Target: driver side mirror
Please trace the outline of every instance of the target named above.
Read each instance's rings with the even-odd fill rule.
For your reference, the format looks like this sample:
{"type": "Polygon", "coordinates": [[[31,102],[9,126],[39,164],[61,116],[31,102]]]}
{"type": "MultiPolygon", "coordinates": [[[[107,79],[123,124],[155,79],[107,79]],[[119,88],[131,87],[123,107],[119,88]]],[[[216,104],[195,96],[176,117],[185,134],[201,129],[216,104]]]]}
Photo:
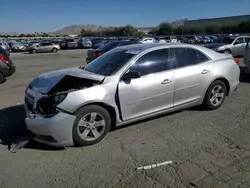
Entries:
{"type": "Polygon", "coordinates": [[[125,74],[124,74],[122,79],[125,80],[127,80],[135,78],[140,78],[141,77],[140,72],[135,71],[131,71],[130,69],[130,71],[125,74]]]}
{"type": "Polygon", "coordinates": [[[234,44],[235,45],[239,44],[239,42],[237,41],[235,41],[234,44]]]}

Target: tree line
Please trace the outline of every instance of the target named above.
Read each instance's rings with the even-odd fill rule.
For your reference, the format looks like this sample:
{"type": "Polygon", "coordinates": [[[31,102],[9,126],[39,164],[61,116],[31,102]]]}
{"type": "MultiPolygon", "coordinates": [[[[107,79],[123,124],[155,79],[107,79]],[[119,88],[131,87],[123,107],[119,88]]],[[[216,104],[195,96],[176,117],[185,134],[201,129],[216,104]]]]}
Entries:
{"type": "Polygon", "coordinates": [[[250,33],[250,20],[248,21],[244,21],[237,25],[225,26],[221,26],[209,25],[205,27],[195,27],[187,25],[180,26],[178,27],[174,27],[168,23],[162,23],[156,28],[150,31],[149,34],[154,35],[169,35],[174,34],[178,35],[185,34],[218,34],[245,33],[250,33]]]}
{"type": "Polygon", "coordinates": [[[80,35],[84,37],[95,36],[105,36],[109,37],[116,36],[143,36],[144,34],[144,33],[139,31],[134,27],[130,25],[126,25],[126,26],[111,28],[113,29],[105,29],[97,31],[92,31],[84,30],[84,29],[82,30],[80,35]]]}
{"type": "MultiPolygon", "coordinates": [[[[197,27],[186,25],[180,26],[178,27],[174,27],[170,24],[166,22],[162,23],[157,27],[151,30],[148,34],[151,35],[155,36],[160,35],[168,35],[197,34],[213,34],[244,33],[250,33],[250,20],[248,21],[244,21],[237,25],[225,26],[221,26],[209,25],[205,27],[197,27]]],[[[118,27],[101,31],[90,31],[82,30],[81,32],[81,36],[86,36],[84,37],[91,36],[145,36],[145,34],[144,33],[139,31],[135,28],[132,26],[128,25],[123,27],[118,27]]]]}

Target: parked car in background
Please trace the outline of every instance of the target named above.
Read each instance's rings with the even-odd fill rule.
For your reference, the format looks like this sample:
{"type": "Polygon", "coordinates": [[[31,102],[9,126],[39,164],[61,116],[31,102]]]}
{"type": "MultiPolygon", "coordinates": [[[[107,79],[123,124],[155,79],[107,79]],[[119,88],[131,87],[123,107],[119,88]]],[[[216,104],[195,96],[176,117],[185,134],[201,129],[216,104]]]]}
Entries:
{"type": "Polygon", "coordinates": [[[59,49],[60,51],[60,47],[59,45],[48,42],[42,42],[44,43],[39,43],[31,46],[29,47],[28,47],[27,51],[31,53],[37,53],[48,52],[52,52],[56,53],[59,49]]]}
{"type": "Polygon", "coordinates": [[[142,43],[146,43],[144,44],[149,43],[154,43],[155,39],[154,41],[154,38],[148,37],[147,37],[140,39],[141,44],[142,43]]]}
{"type": "Polygon", "coordinates": [[[177,43],[178,41],[178,40],[175,36],[171,36],[170,38],[170,42],[173,43],[177,43]]]}
{"type": "Polygon", "coordinates": [[[218,52],[223,53],[231,54],[234,56],[244,56],[245,52],[245,48],[247,41],[250,37],[250,36],[240,36],[236,37],[226,36],[227,37],[223,37],[219,38],[213,43],[205,45],[205,47],[212,49],[218,52]]]}
{"type": "Polygon", "coordinates": [[[140,44],[140,42],[138,41],[114,41],[107,43],[108,44],[102,46],[95,50],[88,50],[87,55],[86,61],[87,65],[89,63],[98,57],[111,50],[118,47],[123,46],[135,44],[140,44]]]}
{"type": "Polygon", "coordinates": [[[5,80],[8,76],[9,77],[15,73],[16,69],[14,65],[14,64],[10,58],[10,54],[6,50],[1,47],[0,48],[0,84],[2,84],[5,80]]]}
{"type": "Polygon", "coordinates": [[[92,48],[92,43],[90,39],[86,38],[82,38],[78,41],[78,45],[79,47],[84,49],[85,48],[92,48]]]}
{"type": "Polygon", "coordinates": [[[69,49],[75,49],[79,48],[78,41],[78,39],[67,39],[66,42],[66,48],[69,49]]]}
{"type": "Polygon", "coordinates": [[[108,43],[112,41],[110,40],[104,40],[99,43],[97,43],[93,45],[93,49],[96,49],[102,46],[103,46],[108,43]]]}
{"type": "Polygon", "coordinates": [[[246,40],[247,43],[245,47],[244,64],[246,65],[246,71],[249,75],[250,73],[250,38],[247,38],[247,42],[246,40]]]}
{"type": "Polygon", "coordinates": [[[11,49],[10,48],[7,42],[5,41],[0,41],[0,47],[1,47],[6,51],[10,52],[11,49]]]}
{"type": "Polygon", "coordinates": [[[125,46],[114,49],[106,53],[89,64],[84,68],[74,68],[50,72],[39,76],[32,81],[28,86],[25,93],[25,107],[27,116],[25,120],[28,129],[35,134],[34,139],[39,142],[56,146],[83,146],[95,144],[99,142],[107,135],[111,128],[145,119],[162,114],[171,112],[199,105],[203,105],[206,110],[214,110],[220,108],[224,102],[226,97],[236,90],[239,84],[239,79],[240,71],[238,66],[231,55],[221,54],[204,47],[185,44],[139,44],[125,46]]]}
{"type": "Polygon", "coordinates": [[[78,39],[67,38],[65,39],[64,39],[60,42],[61,48],[62,49],[75,49],[79,48],[78,41],[78,39]]]}
{"type": "Polygon", "coordinates": [[[22,52],[26,51],[26,47],[23,43],[19,42],[16,42],[12,43],[11,47],[11,51],[14,52],[22,52]]]}

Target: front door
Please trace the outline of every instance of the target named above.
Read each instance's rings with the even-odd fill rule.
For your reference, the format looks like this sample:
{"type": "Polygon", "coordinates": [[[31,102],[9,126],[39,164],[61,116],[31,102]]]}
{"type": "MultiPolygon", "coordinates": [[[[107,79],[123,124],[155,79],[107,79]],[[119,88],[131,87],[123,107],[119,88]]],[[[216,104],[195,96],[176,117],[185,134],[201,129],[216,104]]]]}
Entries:
{"type": "Polygon", "coordinates": [[[162,50],[156,50],[148,53],[139,58],[135,64],[131,66],[129,70],[137,71],[141,73],[141,77],[139,78],[127,80],[121,80],[119,83],[119,99],[122,116],[123,121],[131,119],[149,114],[169,108],[173,107],[174,78],[174,74],[170,67],[167,63],[168,49],[164,49],[162,50]]]}
{"type": "Polygon", "coordinates": [[[192,48],[172,48],[175,55],[176,70],[175,68],[174,73],[175,80],[174,97],[174,106],[176,107],[181,105],[185,105],[202,102],[205,93],[212,79],[214,63],[207,58],[204,54],[197,50],[192,48]]]}
{"type": "Polygon", "coordinates": [[[248,71],[250,71],[250,39],[249,37],[246,45],[245,48],[244,63],[246,66],[248,71]]]}

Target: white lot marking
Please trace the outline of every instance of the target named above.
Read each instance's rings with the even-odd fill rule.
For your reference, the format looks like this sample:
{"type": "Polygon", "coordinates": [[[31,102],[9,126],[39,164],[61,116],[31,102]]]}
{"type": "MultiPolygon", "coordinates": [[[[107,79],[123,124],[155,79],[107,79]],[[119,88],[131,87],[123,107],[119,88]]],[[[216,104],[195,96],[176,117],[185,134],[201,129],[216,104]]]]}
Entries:
{"type": "Polygon", "coordinates": [[[174,162],[170,161],[165,161],[165,162],[154,164],[149,165],[141,167],[139,167],[135,170],[146,170],[161,166],[171,164],[174,162]]]}

